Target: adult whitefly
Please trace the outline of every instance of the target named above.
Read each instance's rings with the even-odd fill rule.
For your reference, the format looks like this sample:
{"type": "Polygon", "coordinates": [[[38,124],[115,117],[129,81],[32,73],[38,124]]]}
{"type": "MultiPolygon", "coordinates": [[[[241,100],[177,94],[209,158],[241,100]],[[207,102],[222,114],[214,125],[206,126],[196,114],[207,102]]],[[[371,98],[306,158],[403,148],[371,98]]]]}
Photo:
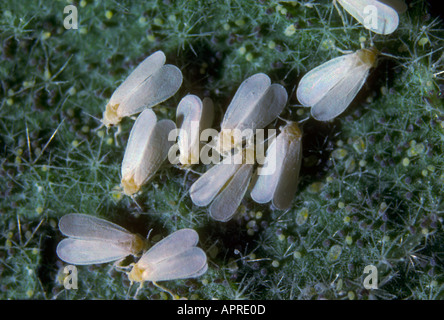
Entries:
{"type": "Polygon", "coordinates": [[[183,166],[187,166],[199,163],[200,147],[200,136],[202,131],[208,128],[212,125],[214,114],[214,109],[212,100],[207,97],[202,100],[195,95],[188,94],[180,102],[177,108],[176,115],[176,124],[179,131],[178,139],[179,157],[179,161],[183,166]]]}
{"type": "Polygon", "coordinates": [[[215,220],[223,222],[229,221],[235,214],[245,194],[250,183],[253,171],[254,161],[251,150],[239,150],[239,162],[235,156],[227,158],[211,168],[206,172],[197,180],[193,184],[190,189],[190,196],[194,204],[198,206],[209,206],[209,215],[215,220]]]}
{"type": "Polygon", "coordinates": [[[68,238],[63,239],[57,246],[56,251],[59,258],[67,263],[75,265],[84,265],[105,263],[122,259],[129,255],[136,255],[144,249],[146,244],[144,239],[138,235],[130,232],[124,228],[111,222],[90,215],[73,213],[63,216],[59,222],[59,231],[68,238]]]}
{"type": "Polygon", "coordinates": [[[121,183],[124,193],[128,195],[132,195],[138,192],[142,186],[148,182],[156,173],[166,159],[173,142],[168,139],[169,133],[176,128],[175,123],[170,120],[166,120],[157,121],[157,117],[151,109],[146,109],[137,118],[131,130],[121,167],[121,183]]]}
{"type": "Polygon", "coordinates": [[[192,229],[182,229],[175,232],[158,242],[146,252],[142,256],[133,266],[128,275],[130,282],[141,282],[150,281],[155,282],[199,277],[205,273],[208,268],[206,252],[196,246],[199,239],[197,232],[192,229]]]}
{"type": "Polygon", "coordinates": [[[136,68],[114,92],[109,101],[103,114],[102,123],[108,127],[119,124],[123,117],[130,116],[142,112],[145,108],[150,108],[168,99],[175,94],[182,84],[183,78],[180,69],[173,65],[165,64],[166,57],[162,51],[157,51],[148,57],[136,67],[136,68]]]}
{"type": "Polygon", "coordinates": [[[342,113],[349,105],[363,86],[368,76],[370,69],[376,65],[378,52],[376,48],[372,47],[368,49],[361,49],[353,53],[347,54],[330,60],[308,72],[299,82],[296,94],[299,102],[306,107],[311,107],[311,114],[316,120],[323,121],[327,121],[333,119],[342,113]]]}
{"type": "Polygon", "coordinates": [[[243,140],[249,140],[254,133],[256,129],[263,129],[280,115],[286,104],[288,96],[284,86],[277,84],[271,84],[271,80],[266,74],[258,73],[248,78],[242,82],[226,111],[221,126],[221,131],[217,139],[217,144],[216,149],[223,154],[228,152],[234,148],[239,148],[243,140]],[[244,136],[239,135],[244,132],[244,136]]]}
{"type": "Polygon", "coordinates": [[[265,161],[263,166],[258,168],[256,181],[250,195],[255,202],[262,203],[272,202],[273,207],[284,211],[290,207],[297,189],[302,158],[302,132],[296,122],[291,122],[282,128],[280,134],[272,141],[267,150],[265,161]]]}

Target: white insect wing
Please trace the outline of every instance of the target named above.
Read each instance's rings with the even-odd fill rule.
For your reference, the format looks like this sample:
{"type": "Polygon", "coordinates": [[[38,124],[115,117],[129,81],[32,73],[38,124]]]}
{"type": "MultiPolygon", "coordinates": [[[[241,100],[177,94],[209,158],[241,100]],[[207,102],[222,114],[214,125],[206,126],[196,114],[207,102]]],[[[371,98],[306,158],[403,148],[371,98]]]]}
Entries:
{"type": "Polygon", "coordinates": [[[360,65],[350,70],[349,74],[343,78],[325,95],[311,108],[311,113],[314,118],[320,121],[327,121],[332,119],[341,114],[350,104],[364,84],[368,75],[370,68],[365,65],[360,65]]]}
{"type": "Polygon", "coordinates": [[[399,22],[398,14],[394,8],[379,1],[375,0],[337,0],[344,8],[344,9],[366,28],[378,34],[388,35],[394,32],[398,26],[399,22]]]}
{"type": "Polygon", "coordinates": [[[284,88],[280,85],[276,84],[272,84],[268,76],[260,73],[252,76],[242,83],[229,106],[222,122],[222,129],[236,129],[243,130],[247,128],[251,129],[262,128],[267,125],[277,117],[282,111],[287,100],[287,94],[284,88]]]}
{"type": "Polygon", "coordinates": [[[185,251],[192,247],[196,246],[198,242],[199,238],[197,232],[192,229],[182,229],[175,232],[163,239],[158,242],[152,247],[140,258],[139,263],[156,263],[162,260],[172,257],[185,251]]]}
{"type": "Polygon", "coordinates": [[[332,59],[308,72],[300,81],[297,90],[297,100],[303,105],[307,107],[311,107],[317,103],[321,99],[342,79],[348,75],[350,71],[356,63],[356,58],[353,53],[332,59]]]}
{"type": "Polygon", "coordinates": [[[254,107],[264,94],[271,84],[270,78],[266,75],[261,73],[252,76],[243,81],[239,87],[226,111],[221,127],[224,129],[235,129],[251,114],[254,109],[254,107]]]}
{"type": "Polygon", "coordinates": [[[295,138],[289,143],[283,163],[278,182],[272,200],[272,205],[278,209],[285,210],[290,207],[295,194],[296,193],[299,180],[299,176],[302,160],[302,144],[300,138],[295,138]]]}
{"type": "Polygon", "coordinates": [[[121,104],[127,97],[134,93],[144,81],[151,76],[163,66],[166,60],[165,54],[161,51],[157,51],[149,56],[141,63],[135,69],[114,92],[109,102],[109,103],[113,105],[117,104],[121,104]]]}
{"type": "Polygon", "coordinates": [[[143,152],[141,152],[145,149],[147,142],[147,137],[151,137],[150,136],[157,122],[157,118],[155,114],[151,109],[147,109],[142,112],[138,117],[132,127],[130,134],[122,163],[122,170],[121,168],[122,177],[126,176],[132,172],[138,165],[140,163],[143,156],[143,152]]]}
{"type": "Polygon", "coordinates": [[[174,142],[168,141],[168,133],[176,128],[174,121],[164,119],[158,122],[157,122],[143,151],[143,156],[140,163],[135,170],[135,182],[138,183],[143,184],[151,178],[155,174],[167,157],[169,150],[174,142]]]}
{"type": "MultiPolygon", "coordinates": [[[[259,175],[252,190],[251,195],[252,199],[259,203],[266,203],[272,200],[272,205],[276,208],[282,210],[288,209],[290,206],[297,188],[302,158],[302,145],[300,136],[296,137],[287,133],[285,127],[283,130],[267,149],[267,157],[264,166],[269,165],[271,161],[274,161],[274,172],[266,172],[267,174],[258,170],[259,175]]],[[[291,123],[286,127],[297,124],[291,123]]]]}
{"type": "Polygon", "coordinates": [[[56,251],[59,258],[67,263],[75,265],[84,265],[105,263],[121,259],[133,253],[131,251],[120,245],[116,242],[108,241],[73,239],[70,238],[64,239],[58,244],[56,251]]]}
{"type": "MultiPolygon", "coordinates": [[[[176,123],[177,127],[185,132],[189,140],[193,140],[194,136],[190,135],[194,133],[192,130],[192,124],[195,123],[200,124],[203,106],[202,102],[200,98],[194,95],[187,95],[180,101],[176,111],[176,123]]],[[[179,141],[183,138],[180,134],[179,136],[179,141]]]]}
{"type": "Polygon", "coordinates": [[[251,110],[251,113],[243,121],[239,126],[240,130],[250,129],[254,130],[263,128],[273,121],[281,113],[284,108],[287,101],[288,97],[287,93],[284,87],[278,84],[272,84],[267,90],[255,106],[254,110],[251,110]]]}
{"type": "MultiPolygon", "coordinates": [[[[217,221],[225,222],[230,220],[236,212],[247,190],[251,179],[253,168],[253,164],[242,164],[216,197],[211,204],[209,210],[210,216],[217,221]]],[[[224,165],[228,167],[232,165],[224,165]]]]}
{"type": "Polygon", "coordinates": [[[279,178],[282,169],[282,165],[286,152],[286,145],[279,142],[284,138],[281,133],[269,146],[267,149],[264,165],[257,170],[257,179],[250,194],[253,200],[258,203],[266,203],[272,200],[279,178]],[[270,169],[274,167],[274,171],[270,169]]]}
{"type": "Polygon", "coordinates": [[[196,247],[193,247],[174,256],[164,260],[160,261],[155,264],[149,264],[149,271],[144,279],[146,281],[164,281],[196,277],[202,275],[207,269],[207,260],[205,252],[201,249],[196,247]]]}
{"type": "Polygon", "coordinates": [[[221,162],[210,169],[206,172],[197,180],[193,184],[190,189],[190,195],[192,200],[195,205],[200,206],[205,206],[209,205],[232,176],[236,173],[240,166],[240,164],[236,164],[228,165],[221,162]]]}
{"type": "Polygon", "coordinates": [[[214,114],[213,104],[211,98],[204,98],[203,101],[195,95],[186,95],[180,102],[177,108],[176,115],[176,122],[177,126],[180,130],[178,140],[180,155],[180,162],[183,164],[189,164],[198,163],[200,147],[200,135],[201,131],[210,127],[212,123],[214,114]]]}
{"type": "Polygon", "coordinates": [[[327,121],[333,119],[345,110],[357,94],[362,87],[366,80],[370,69],[375,64],[377,51],[374,47],[369,49],[362,49],[350,54],[330,60],[307,73],[300,81],[297,91],[297,95],[298,99],[303,105],[312,107],[311,113],[314,118],[320,121],[327,121]]]}
{"type": "Polygon", "coordinates": [[[168,140],[169,133],[176,128],[175,123],[170,120],[163,120],[156,122],[152,110],[146,109],[140,114],[131,131],[127,147],[122,164],[122,183],[126,194],[132,194],[138,191],[139,188],[154,176],[167,157],[169,150],[174,142],[168,140]]]}
{"type": "Polygon", "coordinates": [[[137,264],[140,268],[147,270],[143,274],[143,281],[162,281],[187,278],[196,277],[204,273],[207,269],[207,258],[205,252],[201,249],[196,247],[198,240],[198,234],[192,229],[181,229],[162,240],[156,244],[141,257],[137,264]]]}
{"type": "Polygon", "coordinates": [[[124,228],[109,221],[85,214],[69,214],[62,217],[59,222],[59,229],[63,235],[71,238],[89,240],[116,241],[128,241],[133,239],[134,235],[124,228]]]}
{"type": "Polygon", "coordinates": [[[130,95],[121,103],[118,109],[119,116],[122,117],[132,115],[138,113],[147,108],[150,108],[168,99],[175,94],[182,84],[183,78],[180,69],[172,65],[164,65],[147,79],[130,95]]]}

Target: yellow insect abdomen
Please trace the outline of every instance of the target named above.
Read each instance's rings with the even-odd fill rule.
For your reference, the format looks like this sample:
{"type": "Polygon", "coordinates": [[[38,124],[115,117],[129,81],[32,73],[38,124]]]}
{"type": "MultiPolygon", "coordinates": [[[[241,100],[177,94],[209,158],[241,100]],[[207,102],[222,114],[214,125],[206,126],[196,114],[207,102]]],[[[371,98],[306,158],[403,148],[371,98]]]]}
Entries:
{"type": "Polygon", "coordinates": [[[372,47],[368,49],[362,49],[357,51],[356,53],[363,64],[367,65],[370,68],[375,66],[377,57],[379,52],[375,47],[372,47]]]}
{"type": "Polygon", "coordinates": [[[121,120],[122,119],[118,114],[117,110],[120,104],[112,105],[108,103],[104,112],[102,121],[105,126],[108,127],[115,125],[117,125],[121,120]]]}
{"type": "Polygon", "coordinates": [[[129,196],[130,196],[139,191],[140,189],[140,185],[136,184],[134,180],[134,176],[133,174],[129,177],[123,177],[121,181],[122,187],[123,185],[124,193],[129,196]]]}

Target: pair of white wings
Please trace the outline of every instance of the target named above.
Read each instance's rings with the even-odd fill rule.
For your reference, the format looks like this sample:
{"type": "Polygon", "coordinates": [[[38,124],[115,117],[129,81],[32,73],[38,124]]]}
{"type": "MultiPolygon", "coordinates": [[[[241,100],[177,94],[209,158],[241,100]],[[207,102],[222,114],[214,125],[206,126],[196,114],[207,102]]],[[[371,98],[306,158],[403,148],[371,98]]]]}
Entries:
{"type": "Polygon", "coordinates": [[[147,108],[152,107],[166,100],[175,94],[182,84],[183,78],[181,71],[175,65],[165,65],[166,57],[162,51],[157,51],[148,57],[141,63],[137,67],[114,92],[109,102],[110,105],[118,105],[117,113],[119,117],[129,116],[140,112],[147,108]]]}
{"type": "Polygon", "coordinates": [[[222,162],[212,167],[195,182],[193,184],[190,189],[190,195],[193,203],[199,206],[206,206],[210,204],[209,211],[210,216],[215,220],[225,222],[230,220],[236,212],[244,196],[249,185],[253,170],[253,164],[226,164],[222,162]]]}
{"type": "Polygon", "coordinates": [[[263,167],[258,169],[257,179],[251,192],[251,196],[253,200],[259,203],[266,203],[271,202],[274,207],[280,210],[285,210],[289,208],[296,192],[299,179],[299,174],[302,161],[302,145],[301,136],[296,137],[288,133],[286,129],[290,126],[297,126],[297,123],[289,123],[281,132],[268,148],[266,158],[263,167]],[[271,170],[271,172],[264,172],[271,170]]]}
{"type": "Polygon", "coordinates": [[[146,109],[137,118],[131,130],[124,156],[121,169],[122,178],[133,175],[134,181],[137,185],[141,185],[147,182],[157,171],[167,157],[169,151],[174,142],[168,140],[169,133],[176,128],[174,121],[166,119],[158,121],[154,112],[150,109],[146,109]]]}
{"type": "Polygon", "coordinates": [[[63,235],[69,237],[62,240],[58,245],[56,251],[59,258],[68,263],[76,265],[83,265],[104,263],[121,259],[129,255],[136,255],[138,252],[131,251],[130,244],[137,240],[138,236],[128,231],[122,227],[106,220],[83,214],[69,214],[62,217],[59,222],[59,229],[63,235]]]}
{"type": "MultiPolygon", "coordinates": [[[[134,240],[138,236],[115,224],[105,220],[84,214],[71,214],[61,217],[59,224],[59,229],[67,238],[62,240],[57,247],[57,254],[60,259],[70,264],[84,265],[104,263],[122,259],[130,254],[135,255],[139,252],[130,251],[126,244],[134,240]]],[[[204,273],[207,269],[207,260],[205,252],[201,249],[196,247],[199,238],[197,232],[191,229],[180,229],[157,243],[139,258],[138,264],[150,265],[149,277],[144,281],[160,281],[196,277],[204,273]]]]}
{"type": "Polygon", "coordinates": [[[327,121],[332,119],[341,114],[349,105],[362,87],[366,80],[370,69],[369,65],[363,64],[356,52],[335,58],[313,69],[302,78],[297,89],[297,97],[300,103],[307,107],[311,107],[311,113],[314,118],[320,121],[327,121]]]}
{"type": "Polygon", "coordinates": [[[206,253],[200,248],[196,247],[199,239],[197,232],[192,229],[180,229],[157,243],[144,254],[137,263],[142,268],[147,267],[148,272],[144,274],[143,281],[164,281],[177,279],[192,278],[197,277],[205,273],[208,269],[206,253]]]}
{"type": "Polygon", "coordinates": [[[282,111],[286,104],[288,96],[284,86],[277,84],[271,84],[271,80],[266,74],[258,73],[248,78],[242,82],[226,111],[221,125],[221,129],[237,129],[242,131],[246,129],[254,130],[263,128],[272,122],[282,111]]]}

